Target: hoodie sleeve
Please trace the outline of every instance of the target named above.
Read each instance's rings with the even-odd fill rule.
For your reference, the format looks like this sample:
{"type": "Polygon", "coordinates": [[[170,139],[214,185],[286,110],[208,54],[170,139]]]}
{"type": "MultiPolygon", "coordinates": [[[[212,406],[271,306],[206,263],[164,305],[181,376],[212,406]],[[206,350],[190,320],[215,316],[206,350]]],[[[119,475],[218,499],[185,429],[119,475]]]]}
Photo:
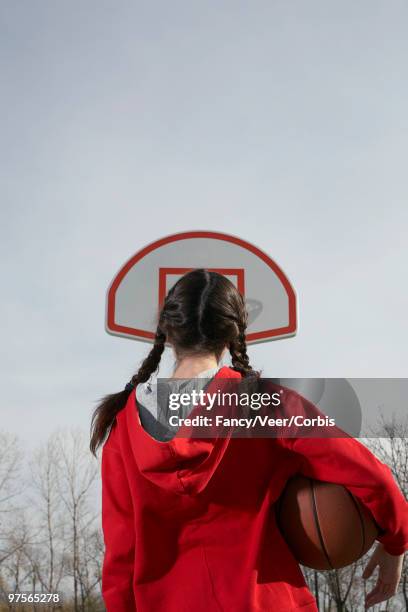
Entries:
{"type": "MultiPolygon", "coordinates": [[[[377,540],[381,542],[388,553],[395,555],[403,554],[408,548],[408,503],[396,482],[389,467],[378,459],[370,450],[359,441],[337,427],[337,434],[331,433],[329,437],[304,437],[282,438],[282,442],[289,450],[298,455],[300,466],[300,473],[311,478],[343,485],[368,508],[381,530],[377,540]]],[[[298,403],[298,409],[291,408],[292,413],[323,414],[310,402],[296,393],[291,394],[291,401],[298,403]]]]}
{"type": "Polygon", "coordinates": [[[102,450],[102,524],[105,546],[105,552],[102,571],[102,592],[107,612],[132,612],[136,610],[133,588],[133,574],[135,550],[135,538],[132,501],[120,451],[113,442],[116,432],[112,431],[102,450]]]}

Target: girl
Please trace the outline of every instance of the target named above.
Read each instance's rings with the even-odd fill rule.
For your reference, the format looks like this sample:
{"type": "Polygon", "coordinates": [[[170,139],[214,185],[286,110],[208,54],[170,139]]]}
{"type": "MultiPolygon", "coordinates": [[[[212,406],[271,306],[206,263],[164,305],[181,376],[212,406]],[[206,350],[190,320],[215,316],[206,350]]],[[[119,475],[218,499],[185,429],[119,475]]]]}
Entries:
{"type": "MultiPolygon", "coordinates": [[[[302,572],[275,524],[274,504],[289,477],[298,472],[312,478],[343,484],[366,505],[382,530],[377,547],[365,571],[365,578],[379,565],[378,582],[366,601],[367,606],[389,598],[395,593],[400,578],[403,553],[408,547],[408,505],[387,467],[354,438],[197,438],[175,437],[157,413],[160,403],[155,385],[144,384],[158,368],[166,342],[172,345],[176,358],[172,389],[192,378],[200,388],[200,379],[211,378],[215,380],[256,376],[249,363],[245,342],[247,315],[243,298],[231,282],[222,275],[200,269],[186,274],[170,290],[160,314],[153,348],[123,391],[104,398],[93,415],[91,446],[92,453],[104,442],[102,457],[102,520],[106,550],[103,564],[102,591],[108,612],[239,612],[300,610],[310,612],[317,610],[315,599],[307,587],[302,572]],[[231,353],[232,367],[218,366],[226,348],[231,353]]],[[[293,401],[302,401],[302,397],[286,389],[293,401]]]]}

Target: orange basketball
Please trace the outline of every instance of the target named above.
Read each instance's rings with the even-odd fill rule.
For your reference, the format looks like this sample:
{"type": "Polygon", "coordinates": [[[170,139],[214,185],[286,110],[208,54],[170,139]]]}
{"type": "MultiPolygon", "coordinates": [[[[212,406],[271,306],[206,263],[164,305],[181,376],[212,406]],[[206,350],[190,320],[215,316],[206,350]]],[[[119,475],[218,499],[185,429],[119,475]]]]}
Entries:
{"type": "Polygon", "coordinates": [[[364,555],[371,547],[379,533],[378,528],[371,514],[347,488],[341,485],[319,481],[298,475],[289,480],[276,505],[276,513],[277,523],[283,536],[298,562],[308,567],[318,570],[338,569],[351,564],[364,555]]]}

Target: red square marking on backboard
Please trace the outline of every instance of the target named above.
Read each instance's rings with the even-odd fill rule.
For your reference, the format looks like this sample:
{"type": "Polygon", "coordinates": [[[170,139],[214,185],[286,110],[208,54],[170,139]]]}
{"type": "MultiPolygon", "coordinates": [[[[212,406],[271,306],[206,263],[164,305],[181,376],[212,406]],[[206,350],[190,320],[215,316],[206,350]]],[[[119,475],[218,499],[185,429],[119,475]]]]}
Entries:
{"type": "MultiPolygon", "coordinates": [[[[161,309],[167,294],[167,277],[170,275],[183,275],[195,268],[165,268],[161,267],[159,270],[159,294],[158,298],[159,302],[159,309],[161,309]]],[[[204,268],[210,271],[229,276],[235,276],[237,280],[236,285],[240,293],[244,296],[245,294],[245,277],[243,268],[204,268]]]]}

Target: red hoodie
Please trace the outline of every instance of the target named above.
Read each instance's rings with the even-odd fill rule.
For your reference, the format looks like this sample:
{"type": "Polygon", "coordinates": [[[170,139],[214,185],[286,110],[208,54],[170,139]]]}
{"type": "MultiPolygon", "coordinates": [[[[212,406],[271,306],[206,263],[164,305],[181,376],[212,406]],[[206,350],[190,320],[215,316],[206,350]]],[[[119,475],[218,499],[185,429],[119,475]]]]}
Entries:
{"type": "MultiPolygon", "coordinates": [[[[391,554],[402,554],[408,547],[408,505],[387,466],[381,462],[362,444],[354,438],[225,438],[198,439],[176,437],[167,442],[160,442],[151,437],[141,426],[134,391],[117,417],[102,452],[102,519],[106,550],[103,565],[102,590],[107,612],[248,612],[301,610],[305,612],[315,612],[318,608],[299,567],[276,525],[274,505],[289,477],[298,473],[320,480],[343,484],[366,505],[384,532],[378,539],[391,554]]],[[[215,378],[239,377],[238,372],[223,366],[215,378]]],[[[286,389],[286,401],[308,402],[295,392],[286,389]]]]}

